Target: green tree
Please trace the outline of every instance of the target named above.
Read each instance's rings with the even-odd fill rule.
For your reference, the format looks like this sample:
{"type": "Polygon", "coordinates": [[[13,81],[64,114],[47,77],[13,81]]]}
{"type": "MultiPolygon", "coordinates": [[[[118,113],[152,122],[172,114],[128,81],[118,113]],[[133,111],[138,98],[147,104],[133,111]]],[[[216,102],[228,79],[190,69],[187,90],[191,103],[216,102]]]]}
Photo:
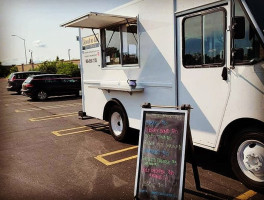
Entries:
{"type": "MultiPolygon", "coordinates": [[[[46,61],[38,65],[38,67],[35,67],[34,71],[40,71],[45,73],[58,74],[63,74],[68,75],[74,77],[80,77],[80,70],[77,64],[71,63],[73,62],[67,62],[59,61],[55,60],[57,61],[46,61]]],[[[32,69],[29,70],[33,71],[32,69]]]]}
{"type": "Polygon", "coordinates": [[[57,72],[57,68],[56,66],[57,62],[55,61],[46,61],[42,63],[41,63],[38,68],[39,71],[52,74],[56,74],[57,72]]]}
{"type": "Polygon", "coordinates": [[[18,70],[17,66],[12,66],[10,69],[10,73],[18,72],[18,70]]]}
{"type": "Polygon", "coordinates": [[[63,74],[68,75],[74,77],[80,77],[80,68],[79,70],[78,65],[71,62],[65,62],[59,61],[61,62],[57,62],[57,74],[63,74]]]}

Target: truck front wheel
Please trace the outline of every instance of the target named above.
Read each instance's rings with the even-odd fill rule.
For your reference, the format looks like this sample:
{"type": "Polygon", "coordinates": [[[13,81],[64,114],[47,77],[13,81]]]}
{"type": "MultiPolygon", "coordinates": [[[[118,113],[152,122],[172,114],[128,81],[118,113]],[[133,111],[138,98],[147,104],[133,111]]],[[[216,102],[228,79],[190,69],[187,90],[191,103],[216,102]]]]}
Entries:
{"type": "Polygon", "coordinates": [[[244,131],[237,135],[237,136],[234,140],[233,144],[231,145],[231,149],[230,160],[233,172],[238,178],[243,183],[248,187],[253,189],[257,191],[264,191],[264,135],[263,130],[255,130],[253,129],[251,130],[244,131]]]}
{"type": "Polygon", "coordinates": [[[128,122],[127,117],[123,109],[116,105],[114,105],[111,109],[109,115],[109,122],[111,135],[113,136],[115,140],[120,141],[124,141],[127,135],[128,127],[128,122]]]}

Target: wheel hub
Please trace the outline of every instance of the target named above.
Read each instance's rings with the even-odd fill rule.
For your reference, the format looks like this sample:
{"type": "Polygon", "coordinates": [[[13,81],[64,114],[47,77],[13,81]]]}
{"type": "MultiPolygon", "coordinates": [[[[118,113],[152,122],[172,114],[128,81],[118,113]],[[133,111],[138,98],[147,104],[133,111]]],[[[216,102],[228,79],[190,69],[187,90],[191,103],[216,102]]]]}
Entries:
{"type": "Polygon", "coordinates": [[[46,99],[47,95],[44,91],[40,91],[38,94],[38,98],[41,100],[46,99]]]}
{"type": "Polygon", "coordinates": [[[243,173],[251,179],[258,182],[264,182],[264,144],[259,141],[253,140],[247,140],[242,143],[238,149],[237,155],[238,163],[243,173]]]}
{"type": "Polygon", "coordinates": [[[253,152],[252,154],[246,155],[244,159],[244,161],[245,165],[248,170],[253,170],[257,172],[258,171],[261,169],[262,165],[259,155],[255,155],[253,152]]]}
{"type": "Polygon", "coordinates": [[[114,112],[111,117],[111,121],[112,129],[115,135],[118,136],[122,134],[123,128],[123,123],[121,115],[117,112],[114,112]]]}

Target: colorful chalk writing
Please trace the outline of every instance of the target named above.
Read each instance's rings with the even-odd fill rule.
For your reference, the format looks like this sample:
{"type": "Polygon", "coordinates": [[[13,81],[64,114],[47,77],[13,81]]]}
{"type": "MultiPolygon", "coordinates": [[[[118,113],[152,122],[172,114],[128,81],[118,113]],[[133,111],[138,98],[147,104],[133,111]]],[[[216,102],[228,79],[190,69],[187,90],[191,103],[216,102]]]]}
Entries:
{"type": "Polygon", "coordinates": [[[177,134],[178,132],[178,130],[174,129],[175,128],[171,129],[166,128],[168,129],[160,128],[158,128],[146,127],[145,132],[148,133],[156,133],[167,134],[174,133],[172,134],[177,134]]]}
{"type": "Polygon", "coordinates": [[[146,138],[145,136],[146,140],[147,140],[147,139],[152,137],[156,137],[163,140],[172,140],[172,136],[164,135],[163,135],[155,134],[157,135],[151,134],[146,133],[146,138]]]}
{"type": "Polygon", "coordinates": [[[168,180],[169,178],[170,177],[175,175],[175,172],[172,170],[166,170],[159,168],[143,167],[142,169],[142,173],[144,173],[150,175],[148,176],[155,179],[164,180],[168,180]]]}
{"type": "Polygon", "coordinates": [[[144,149],[145,154],[146,153],[149,153],[157,155],[164,155],[168,156],[169,154],[169,152],[164,150],[150,149],[144,149]]]}
{"type": "Polygon", "coordinates": [[[156,120],[146,120],[145,124],[146,122],[146,126],[152,126],[152,127],[157,125],[160,124],[164,125],[165,127],[167,124],[168,123],[164,120],[154,121],[156,120]]]}
{"type": "Polygon", "coordinates": [[[186,135],[186,117],[187,113],[184,111],[177,112],[163,111],[155,111],[147,110],[143,112],[142,127],[141,132],[140,154],[138,162],[139,163],[137,176],[138,179],[135,196],[139,199],[169,199],[173,200],[181,197],[180,179],[183,168],[182,162],[184,159],[184,148],[183,148],[186,135]]]}

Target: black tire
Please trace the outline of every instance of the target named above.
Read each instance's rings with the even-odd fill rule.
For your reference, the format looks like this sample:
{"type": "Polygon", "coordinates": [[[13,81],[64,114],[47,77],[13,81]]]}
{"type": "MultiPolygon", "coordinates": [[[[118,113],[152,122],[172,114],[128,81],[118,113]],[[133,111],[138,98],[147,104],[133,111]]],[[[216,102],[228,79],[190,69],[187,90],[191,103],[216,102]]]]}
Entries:
{"type": "Polygon", "coordinates": [[[76,98],[77,97],[80,97],[79,91],[75,93],[76,98]]]}
{"type": "Polygon", "coordinates": [[[37,96],[38,100],[46,100],[48,97],[47,93],[43,90],[39,90],[41,91],[38,91],[37,96]]]}
{"type": "Polygon", "coordinates": [[[241,131],[233,141],[231,145],[230,158],[231,167],[233,172],[240,181],[249,188],[258,191],[264,191],[264,131],[256,129],[249,129],[244,131],[241,131]]]}
{"type": "Polygon", "coordinates": [[[115,140],[119,141],[123,141],[127,138],[129,126],[128,128],[128,120],[125,112],[120,106],[114,105],[110,110],[109,115],[109,119],[108,117],[109,122],[109,126],[111,134],[114,138],[115,140]]]}
{"type": "Polygon", "coordinates": [[[30,97],[33,101],[37,101],[38,99],[38,97],[34,95],[35,96],[30,96],[30,97]]]}

